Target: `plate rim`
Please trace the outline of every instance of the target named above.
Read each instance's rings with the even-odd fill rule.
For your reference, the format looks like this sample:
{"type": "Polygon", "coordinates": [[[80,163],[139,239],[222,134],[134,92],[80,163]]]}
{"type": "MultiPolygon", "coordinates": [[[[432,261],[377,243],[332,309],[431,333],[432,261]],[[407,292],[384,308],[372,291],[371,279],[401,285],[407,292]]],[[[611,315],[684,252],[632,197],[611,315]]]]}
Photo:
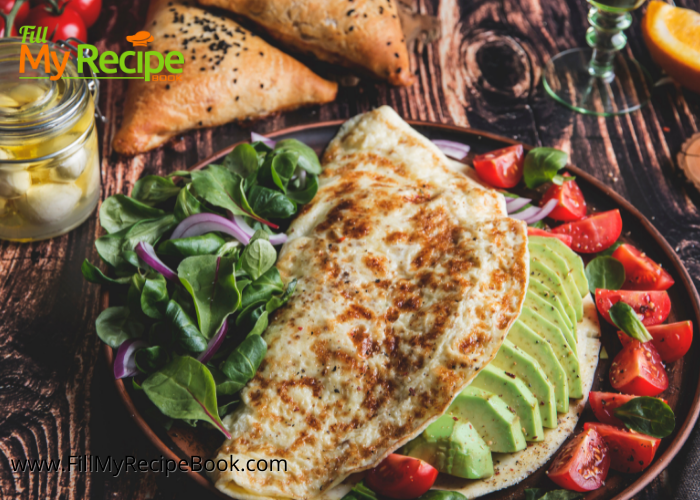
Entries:
{"type": "MultiPolygon", "coordinates": [[[[573,165],[567,165],[565,168],[603,192],[617,205],[635,217],[652,236],[672,263],[679,276],[692,304],[696,322],[700,325],[700,297],[690,275],[677,253],[655,226],[630,202],[594,176],[573,165]]],[[[611,500],[629,500],[635,495],[639,493],[665,469],[687,441],[700,414],[700,378],[699,378],[690,410],[677,435],[668,447],[640,477],[611,500]]],[[[122,379],[115,379],[114,384],[121,399],[129,412],[132,419],[155,447],[169,459],[179,461],[180,457],[161,440],[139,412],[130,396],[122,379]]],[[[513,145],[522,144],[525,150],[531,150],[533,146],[498,134],[456,125],[414,120],[404,120],[412,127],[424,127],[481,136],[493,140],[513,145]]],[[[272,138],[297,132],[330,127],[337,127],[345,123],[348,119],[338,119],[288,127],[264,134],[272,138]]],[[[237,145],[249,141],[241,140],[216,152],[188,169],[197,171],[232,151],[237,145]]],[[[231,498],[218,491],[206,476],[187,467],[185,472],[199,484],[222,498],[231,498]]],[[[110,369],[113,368],[114,353],[110,346],[103,344],[102,350],[110,369]]],[[[107,287],[102,287],[101,303],[103,310],[109,306],[109,292],[107,287]]]]}

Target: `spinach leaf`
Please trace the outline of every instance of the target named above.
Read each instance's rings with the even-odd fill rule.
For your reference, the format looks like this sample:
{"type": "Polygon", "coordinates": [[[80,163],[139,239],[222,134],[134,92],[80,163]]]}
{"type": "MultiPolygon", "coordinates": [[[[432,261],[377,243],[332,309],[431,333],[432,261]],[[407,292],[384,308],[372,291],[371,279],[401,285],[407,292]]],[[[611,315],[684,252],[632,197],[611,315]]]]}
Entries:
{"type": "Polygon", "coordinates": [[[137,223],[130,228],[123,237],[123,241],[121,245],[122,253],[126,251],[133,251],[139,242],[143,242],[155,245],[165,233],[174,228],[177,223],[177,221],[173,215],[166,215],[156,219],[144,220],[137,223]]]}
{"type": "Polygon", "coordinates": [[[631,337],[641,342],[647,342],[652,340],[652,336],[648,332],[632,307],[620,300],[609,309],[609,314],[612,321],[618,328],[631,337]]]}
{"type": "Polygon", "coordinates": [[[115,233],[129,227],[142,220],[151,219],[165,215],[164,211],[150,206],[137,200],[123,195],[119,194],[107,198],[103,203],[100,209],[100,224],[110,234],[115,233]]]}
{"type": "Polygon", "coordinates": [[[126,271],[129,270],[128,274],[135,272],[124,258],[122,254],[122,246],[125,236],[130,228],[127,228],[115,233],[103,235],[94,242],[101,259],[115,268],[117,275],[123,276],[126,271]]]}
{"type": "Polygon", "coordinates": [[[178,267],[178,275],[182,283],[192,296],[194,300],[198,321],[202,333],[208,340],[216,333],[228,316],[238,309],[241,301],[241,297],[236,285],[236,281],[234,272],[235,258],[229,257],[218,257],[211,255],[189,257],[183,260],[178,267]]]}
{"type": "Polygon", "coordinates": [[[625,269],[621,262],[614,258],[609,256],[597,256],[587,264],[585,271],[591,293],[595,294],[596,288],[613,290],[617,290],[621,288],[625,281],[625,269]]]}
{"type": "Polygon", "coordinates": [[[181,188],[175,185],[172,179],[155,175],[150,175],[142,178],[135,183],[134,188],[131,194],[131,197],[141,202],[152,206],[167,200],[179,194],[181,188]]]}
{"type": "Polygon", "coordinates": [[[239,401],[240,400],[237,399],[230,401],[218,407],[218,411],[220,416],[222,417],[228,415],[235,407],[239,402],[239,401]]]}
{"type": "Polygon", "coordinates": [[[277,309],[281,307],[289,300],[293,293],[295,289],[298,281],[294,279],[290,281],[284,294],[280,296],[273,296],[267,303],[265,308],[267,312],[271,314],[273,312],[277,309]]]}
{"type": "Polygon", "coordinates": [[[235,215],[249,215],[235,200],[236,193],[240,193],[242,178],[220,165],[211,165],[205,169],[192,172],[193,185],[196,192],[205,200],[212,205],[229,210],[235,215]]]}
{"type": "Polygon", "coordinates": [[[254,173],[258,170],[259,166],[258,154],[254,147],[246,143],[242,143],[235,147],[232,152],[227,155],[224,159],[223,166],[235,174],[239,175],[240,177],[245,178],[254,173]]]}
{"type": "Polygon", "coordinates": [[[166,240],[158,246],[157,253],[174,257],[181,259],[192,256],[201,255],[214,254],[226,243],[224,239],[214,233],[208,233],[203,235],[192,237],[166,240]]]}
{"type": "Polygon", "coordinates": [[[165,279],[160,273],[150,273],[145,281],[140,298],[141,310],[149,317],[155,319],[162,319],[164,315],[169,302],[169,298],[167,288],[167,284],[165,279]]]}
{"type": "Polygon", "coordinates": [[[466,497],[462,494],[456,491],[442,490],[430,490],[418,498],[418,500],[466,500],[466,497]]]}
{"type": "Polygon", "coordinates": [[[121,306],[116,307],[111,307],[101,312],[96,321],[96,332],[99,338],[105,343],[111,347],[116,349],[125,341],[129,339],[141,337],[144,330],[144,325],[133,319],[128,308],[121,306]]]}
{"type": "Polygon", "coordinates": [[[212,374],[216,385],[217,398],[225,398],[229,396],[232,396],[237,393],[240,389],[238,382],[234,382],[228,379],[224,373],[211,362],[207,364],[207,366],[212,374]]]}
{"type": "Polygon", "coordinates": [[[139,349],[135,354],[135,363],[137,368],[144,374],[150,374],[160,369],[166,365],[169,359],[166,349],[161,346],[155,346],[139,349]]]}
{"type": "Polygon", "coordinates": [[[280,192],[258,185],[254,185],[248,192],[248,200],[255,213],[260,217],[267,219],[273,218],[278,218],[282,219],[291,217],[296,211],[296,204],[280,192]]]}
{"type": "MultiPolygon", "coordinates": [[[[354,486],[352,488],[341,500],[379,500],[378,495],[373,491],[364,485],[365,484],[361,481],[354,486]]],[[[467,498],[459,493],[437,490],[430,490],[420,497],[422,499],[431,492],[442,493],[455,493],[460,496],[452,498],[445,498],[444,500],[460,500],[467,498]]],[[[442,498],[436,498],[427,499],[425,500],[443,500],[442,498]]]]}
{"type": "Polygon", "coordinates": [[[614,410],[613,414],[625,424],[631,430],[657,438],[664,438],[668,436],[673,432],[675,425],[675,415],[670,407],[660,399],[652,397],[638,397],[631,400],[614,410]]]}
{"type": "Polygon", "coordinates": [[[205,350],[208,344],[207,340],[200,332],[189,316],[179,304],[173,300],[169,301],[166,311],[166,317],[172,329],[172,338],[175,346],[185,351],[193,353],[199,353],[205,350]]]}
{"type": "Polygon", "coordinates": [[[273,189],[276,187],[284,193],[286,193],[287,184],[293,175],[296,168],[298,155],[287,152],[278,153],[276,152],[267,156],[262,166],[257,173],[257,180],[259,184],[273,189]]]}
{"type": "Polygon", "coordinates": [[[622,242],[618,241],[617,241],[610,247],[603,251],[598,254],[600,256],[611,256],[617,248],[619,248],[622,244],[622,242]]]}
{"type": "Polygon", "coordinates": [[[319,188],[318,181],[318,176],[311,174],[307,175],[305,186],[303,188],[299,187],[298,179],[291,184],[292,188],[287,189],[286,195],[289,199],[298,204],[307,204],[314,198],[319,188]]]}
{"type": "Polygon", "coordinates": [[[268,325],[268,319],[269,313],[266,311],[264,311],[257,320],[252,330],[249,332],[247,336],[258,335],[262,335],[267,327],[268,325]]]}
{"type": "Polygon", "coordinates": [[[525,158],[523,178],[525,183],[528,188],[535,188],[547,182],[551,181],[557,184],[561,184],[565,178],[557,173],[568,164],[568,153],[553,148],[541,147],[530,150],[525,158]]]}
{"type": "Polygon", "coordinates": [[[148,344],[161,346],[167,349],[171,349],[172,345],[172,337],[171,332],[166,322],[161,321],[155,323],[151,326],[147,335],[148,344]]]}
{"type": "MultiPolygon", "coordinates": [[[[241,245],[241,243],[237,241],[230,241],[223,244],[215,254],[219,257],[229,257],[237,259],[241,245]]],[[[243,289],[239,287],[239,291],[243,289]]]]}
{"type": "Polygon", "coordinates": [[[265,311],[265,304],[255,303],[240,312],[236,320],[236,326],[240,328],[241,331],[249,331],[253,329],[259,319],[265,311]]]}
{"type": "Polygon", "coordinates": [[[192,192],[192,184],[188,184],[187,186],[183,187],[177,197],[174,209],[174,214],[177,220],[181,221],[194,214],[201,213],[205,211],[204,207],[192,192]]]}
{"type": "Polygon", "coordinates": [[[124,285],[129,283],[131,278],[127,276],[119,278],[111,278],[105,275],[101,270],[85,259],[81,266],[81,270],[84,277],[87,281],[98,284],[103,285],[115,284],[120,285],[124,285]]]}
{"type": "Polygon", "coordinates": [[[229,389],[232,390],[236,387],[241,390],[249,380],[253,378],[267,351],[267,345],[260,335],[254,335],[246,338],[227,358],[220,367],[221,371],[226,375],[231,383],[229,389]]]}
{"type": "MultiPolygon", "coordinates": [[[[274,264],[277,258],[277,254],[271,243],[266,238],[258,238],[246,246],[241,256],[241,264],[242,268],[253,280],[257,279],[270,269],[274,264]]],[[[256,232],[258,233],[266,234],[262,232],[256,232]]]]}
{"type": "Polygon", "coordinates": [[[584,494],[579,492],[564,490],[554,490],[546,492],[544,489],[539,488],[525,489],[525,500],[575,500],[583,498],[584,494]]]}
{"type": "Polygon", "coordinates": [[[242,310],[253,304],[257,304],[266,302],[271,298],[273,294],[284,292],[284,284],[281,279],[278,269],[273,266],[267,270],[264,274],[243,289],[241,305],[242,310]]]}
{"type": "Polygon", "coordinates": [[[274,149],[274,153],[283,152],[290,152],[298,154],[298,165],[309,173],[319,175],[322,170],[318,157],[312,148],[301,142],[295,139],[286,139],[277,142],[274,149]]]}
{"type": "Polygon", "coordinates": [[[218,415],[214,380],[208,368],[190,356],[176,357],[163,368],[149,376],[142,385],[144,392],[160,411],[167,416],[173,418],[191,420],[204,420],[216,426],[227,438],[231,437],[224,427],[218,415]]]}

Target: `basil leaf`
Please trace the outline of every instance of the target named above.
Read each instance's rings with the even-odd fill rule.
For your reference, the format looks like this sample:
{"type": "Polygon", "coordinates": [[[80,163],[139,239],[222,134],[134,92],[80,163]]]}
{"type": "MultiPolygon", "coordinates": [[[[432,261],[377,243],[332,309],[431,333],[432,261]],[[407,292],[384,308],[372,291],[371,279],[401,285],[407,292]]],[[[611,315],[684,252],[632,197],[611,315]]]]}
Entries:
{"type": "Polygon", "coordinates": [[[242,178],[220,165],[210,165],[206,169],[192,172],[193,185],[196,192],[205,200],[212,205],[229,210],[235,215],[249,215],[237,202],[235,198],[236,193],[240,193],[240,189],[242,178]]]}
{"type": "Polygon", "coordinates": [[[181,259],[192,256],[214,254],[226,243],[224,239],[214,233],[208,233],[203,235],[185,238],[172,239],[161,242],[156,251],[160,254],[174,257],[181,259]]]}
{"type": "Polygon", "coordinates": [[[525,489],[525,500],[575,500],[583,498],[584,494],[579,492],[564,490],[556,490],[545,492],[545,490],[540,488],[525,489]]]}
{"type": "Polygon", "coordinates": [[[309,173],[318,175],[323,171],[317,155],[313,149],[296,139],[286,139],[277,142],[274,149],[274,153],[289,152],[298,154],[298,166],[305,170],[309,173]]]}
{"type": "Polygon", "coordinates": [[[609,256],[598,256],[591,260],[586,266],[585,270],[590,292],[594,295],[597,288],[601,289],[616,290],[620,289],[625,281],[625,269],[621,262],[614,258],[609,256]]]}
{"type": "Polygon", "coordinates": [[[647,342],[652,340],[652,336],[648,332],[632,307],[620,300],[609,309],[610,318],[617,327],[629,336],[641,342],[647,342]]]}
{"type": "MultiPolygon", "coordinates": [[[[361,481],[354,486],[352,488],[341,500],[380,500],[376,493],[364,485],[365,484],[361,481]]],[[[456,492],[450,492],[439,490],[430,490],[420,498],[422,498],[432,491],[439,493],[456,493],[460,496],[449,500],[461,500],[466,497],[456,492]]],[[[439,498],[432,498],[429,500],[444,500],[439,498]]]]}
{"type": "Polygon", "coordinates": [[[227,358],[220,367],[221,371],[229,378],[229,391],[238,386],[238,390],[242,389],[249,380],[253,378],[267,351],[267,345],[260,335],[254,335],[246,338],[227,358]]]}
{"type": "Polygon", "coordinates": [[[142,385],[144,391],[157,408],[165,415],[172,418],[191,420],[204,420],[216,426],[228,437],[230,436],[223,426],[218,413],[214,380],[208,368],[190,356],[176,357],[163,368],[149,376],[142,385]]]}
{"type": "Polygon", "coordinates": [[[127,276],[114,279],[107,276],[98,268],[91,263],[86,258],[81,266],[81,270],[84,277],[87,281],[98,284],[103,285],[115,284],[120,285],[124,285],[129,283],[131,278],[127,276]]]}
{"type": "MultiPolygon", "coordinates": [[[[462,494],[456,491],[444,490],[430,490],[418,498],[418,500],[466,500],[466,497],[462,494]]],[[[366,490],[368,488],[363,488],[366,490]]]]}
{"type": "Polygon", "coordinates": [[[105,343],[111,347],[116,349],[125,341],[132,338],[140,338],[144,330],[144,325],[133,319],[128,308],[121,306],[116,307],[111,307],[101,312],[96,321],[96,332],[99,338],[105,343]]]}
{"type": "Polygon", "coordinates": [[[225,167],[233,173],[245,178],[257,171],[259,167],[258,154],[254,147],[246,143],[242,143],[237,146],[224,158],[223,165],[225,167]]]}
{"type": "Polygon", "coordinates": [[[273,266],[277,258],[277,254],[271,243],[265,239],[259,238],[246,246],[241,256],[241,264],[242,268],[254,281],[261,276],[273,266]]]}
{"type": "Polygon", "coordinates": [[[652,397],[636,397],[614,410],[613,415],[619,419],[631,430],[657,438],[664,438],[670,435],[673,431],[675,427],[675,416],[671,408],[660,399],[652,397]]]}
{"type": "Polygon", "coordinates": [[[309,174],[307,175],[305,187],[300,189],[287,189],[286,195],[289,199],[298,204],[307,204],[314,198],[318,190],[318,176],[309,174]]]}
{"type": "Polygon", "coordinates": [[[169,298],[167,288],[167,284],[165,279],[160,273],[152,273],[145,281],[140,299],[141,308],[144,314],[153,319],[162,319],[164,315],[169,302],[169,298]]]}
{"type": "Polygon", "coordinates": [[[296,211],[296,204],[280,192],[262,186],[256,185],[251,188],[248,192],[248,199],[252,208],[258,216],[266,219],[273,218],[283,219],[291,217],[296,211]]]}
{"type": "Polygon", "coordinates": [[[164,211],[150,206],[137,200],[123,195],[119,194],[107,198],[103,203],[100,209],[100,225],[109,233],[115,233],[129,227],[142,220],[151,219],[165,215],[164,211]]]}
{"type": "Polygon", "coordinates": [[[211,255],[189,257],[183,260],[178,267],[178,277],[187,290],[193,297],[200,330],[208,340],[216,333],[229,315],[239,308],[241,300],[240,293],[237,288],[234,271],[235,259],[231,257],[218,257],[211,255]]]}
{"type": "Polygon", "coordinates": [[[169,359],[166,349],[157,345],[155,346],[139,349],[135,354],[135,363],[137,368],[144,374],[150,374],[160,369],[166,365],[169,359]]]}
{"type": "Polygon", "coordinates": [[[142,178],[135,183],[134,188],[131,194],[132,198],[151,206],[167,200],[179,194],[181,188],[175,185],[172,179],[155,175],[150,175],[142,178]]]}
{"type": "Polygon", "coordinates": [[[166,317],[172,329],[172,334],[174,346],[190,353],[198,353],[203,352],[206,348],[208,343],[206,338],[202,335],[190,317],[178,303],[170,299],[166,311],[166,317]]]}
{"type": "Polygon", "coordinates": [[[561,169],[565,167],[568,162],[568,153],[553,148],[543,147],[531,149],[525,157],[523,178],[525,183],[528,188],[535,188],[547,182],[553,181],[555,177],[561,169]]]}
{"type": "Polygon", "coordinates": [[[204,207],[192,192],[192,184],[188,184],[187,186],[183,187],[177,197],[174,209],[174,214],[177,220],[181,221],[192,215],[204,212],[204,207]]]}
{"type": "Polygon", "coordinates": [[[617,248],[619,248],[622,244],[622,242],[618,241],[617,241],[610,247],[603,251],[598,254],[600,256],[611,256],[617,248]]]}

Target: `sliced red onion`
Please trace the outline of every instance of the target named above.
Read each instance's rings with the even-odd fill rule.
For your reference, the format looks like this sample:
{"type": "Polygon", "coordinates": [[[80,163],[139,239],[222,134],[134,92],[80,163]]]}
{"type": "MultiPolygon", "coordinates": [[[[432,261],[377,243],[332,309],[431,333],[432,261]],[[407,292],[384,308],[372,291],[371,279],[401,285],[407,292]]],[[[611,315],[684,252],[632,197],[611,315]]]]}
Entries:
{"type": "Polygon", "coordinates": [[[204,352],[197,358],[202,364],[206,364],[211,358],[218,350],[222,344],[224,340],[228,330],[228,319],[223,322],[223,323],[220,329],[215,335],[208,343],[208,345],[204,352]]]}
{"type": "Polygon", "coordinates": [[[550,199],[539,211],[537,214],[530,217],[524,220],[529,224],[532,224],[539,221],[543,219],[551,213],[556,207],[559,201],[555,199],[550,199]]]}
{"type": "Polygon", "coordinates": [[[140,242],[135,246],[135,251],[141,260],[142,260],[149,266],[162,275],[168,280],[178,283],[180,282],[177,274],[160,260],[151,244],[144,242],[140,242]]]}
{"type": "Polygon", "coordinates": [[[525,221],[531,217],[535,216],[540,212],[540,208],[532,206],[533,207],[529,207],[522,211],[517,213],[511,213],[508,215],[512,218],[525,221]]]}
{"type": "Polygon", "coordinates": [[[148,345],[145,341],[138,339],[129,339],[122,343],[117,350],[113,368],[115,378],[118,379],[130,377],[137,375],[139,372],[136,366],[135,359],[135,355],[138,350],[144,347],[148,347],[148,345]]]}
{"type": "Polygon", "coordinates": [[[252,142],[256,142],[258,141],[263,143],[269,147],[274,149],[276,143],[277,142],[267,137],[257,133],[253,132],[251,132],[251,140],[252,142]]]}
{"type": "Polygon", "coordinates": [[[445,140],[438,140],[440,139],[431,141],[446,155],[459,160],[461,160],[465,158],[470,150],[470,146],[465,144],[453,141],[445,140]]]}
{"type": "MultiPolygon", "coordinates": [[[[237,215],[233,217],[234,222],[238,224],[241,228],[247,234],[251,237],[256,231],[248,225],[242,216],[237,215]]],[[[269,241],[273,246],[280,245],[286,242],[288,238],[286,234],[282,233],[277,234],[273,234],[269,235],[269,241]]]]}
{"type": "Polygon", "coordinates": [[[216,231],[231,235],[246,246],[250,241],[250,235],[235,222],[224,217],[211,213],[200,213],[189,216],[185,219],[177,226],[170,239],[175,239],[198,236],[216,231]]]}
{"type": "Polygon", "coordinates": [[[532,201],[531,199],[523,198],[509,198],[506,202],[506,207],[509,214],[516,212],[532,201]]]}

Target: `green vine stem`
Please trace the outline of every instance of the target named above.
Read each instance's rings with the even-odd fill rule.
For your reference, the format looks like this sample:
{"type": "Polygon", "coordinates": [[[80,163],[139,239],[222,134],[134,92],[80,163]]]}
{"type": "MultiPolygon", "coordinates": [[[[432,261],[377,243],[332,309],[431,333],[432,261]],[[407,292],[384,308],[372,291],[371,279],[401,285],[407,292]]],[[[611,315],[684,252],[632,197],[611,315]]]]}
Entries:
{"type": "Polygon", "coordinates": [[[12,28],[14,21],[19,10],[24,3],[29,0],[15,0],[13,7],[9,13],[5,14],[4,12],[0,11],[0,15],[4,20],[5,25],[4,36],[9,38],[11,36],[12,28]]]}

